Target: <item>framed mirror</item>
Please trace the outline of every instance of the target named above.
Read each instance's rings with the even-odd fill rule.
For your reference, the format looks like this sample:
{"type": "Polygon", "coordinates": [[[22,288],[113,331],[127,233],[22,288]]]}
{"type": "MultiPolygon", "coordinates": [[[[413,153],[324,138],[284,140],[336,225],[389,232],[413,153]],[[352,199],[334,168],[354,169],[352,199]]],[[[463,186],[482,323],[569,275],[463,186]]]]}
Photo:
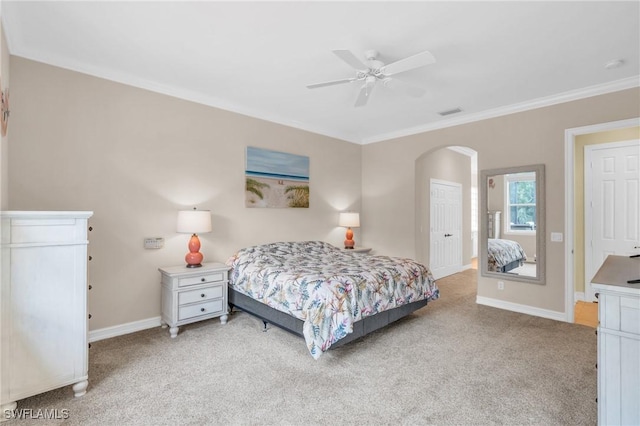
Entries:
{"type": "Polygon", "coordinates": [[[519,281],[545,285],[545,169],[543,164],[524,166],[480,171],[481,194],[480,199],[480,232],[479,249],[480,255],[479,266],[482,276],[513,281],[519,281]]]}

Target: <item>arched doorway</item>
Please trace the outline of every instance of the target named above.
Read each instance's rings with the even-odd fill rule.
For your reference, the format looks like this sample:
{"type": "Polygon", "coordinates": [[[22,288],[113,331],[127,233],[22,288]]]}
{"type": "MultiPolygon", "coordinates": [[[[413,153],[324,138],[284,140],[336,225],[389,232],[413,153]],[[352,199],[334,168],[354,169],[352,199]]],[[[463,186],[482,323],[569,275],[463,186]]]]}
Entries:
{"type": "Polygon", "coordinates": [[[440,271],[443,275],[434,274],[437,278],[466,269],[471,268],[473,259],[477,254],[478,217],[477,212],[477,153],[472,149],[459,146],[447,146],[428,151],[424,153],[416,159],[415,176],[416,198],[416,228],[419,232],[416,241],[416,258],[430,267],[434,271],[440,271]],[[453,233],[441,230],[433,223],[434,217],[433,209],[435,201],[432,192],[434,183],[452,187],[459,186],[461,198],[461,220],[460,235],[444,237],[444,235],[453,233]],[[445,264],[455,255],[459,255],[460,262],[458,267],[445,264]],[[431,235],[435,231],[442,231],[442,238],[437,240],[431,235]],[[455,238],[459,238],[460,245],[447,243],[455,238]],[[446,253],[446,250],[459,250],[459,253],[446,253]],[[438,251],[444,247],[445,252],[438,251]]]}

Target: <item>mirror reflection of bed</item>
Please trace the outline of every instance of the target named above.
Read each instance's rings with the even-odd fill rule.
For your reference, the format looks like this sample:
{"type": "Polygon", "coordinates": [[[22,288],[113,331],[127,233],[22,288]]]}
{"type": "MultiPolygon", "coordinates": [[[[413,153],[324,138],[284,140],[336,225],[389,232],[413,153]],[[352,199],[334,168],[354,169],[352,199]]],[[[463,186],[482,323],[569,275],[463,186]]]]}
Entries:
{"type": "Polygon", "coordinates": [[[494,276],[507,275],[524,280],[539,280],[544,273],[540,269],[538,255],[543,251],[539,246],[540,237],[538,233],[543,227],[543,215],[538,200],[540,196],[538,181],[538,176],[543,176],[543,168],[533,166],[484,171],[483,193],[485,208],[483,218],[486,231],[485,235],[486,255],[482,271],[494,276]]]}
{"type": "Polygon", "coordinates": [[[516,241],[505,239],[488,238],[488,267],[489,271],[535,277],[536,275],[536,263],[528,261],[526,253],[521,245],[516,241]]]}

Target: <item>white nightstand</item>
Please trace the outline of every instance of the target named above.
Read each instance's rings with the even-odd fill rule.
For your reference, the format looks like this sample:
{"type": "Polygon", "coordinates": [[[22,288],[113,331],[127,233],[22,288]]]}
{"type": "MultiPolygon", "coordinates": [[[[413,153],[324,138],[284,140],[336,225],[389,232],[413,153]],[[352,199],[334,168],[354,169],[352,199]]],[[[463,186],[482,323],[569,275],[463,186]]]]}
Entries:
{"type": "Polygon", "coordinates": [[[221,263],[206,263],[200,268],[189,268],[182,266],[159,268],[162,278],[162,314],[161,318],[162,326],[170,326],[170,334],[173,339],[177,336],[180,325],[186,324],[216,317],[220,317],[221,324],[226,324],[228,316],[227,287],[229,267],[221,263]]]}
{"type": "Polygon", "coordinates": [[[342,249],[345,251],[362,254],[365,254],[371,252],[372,248],[356,247],[352,249],[342,249]]]}

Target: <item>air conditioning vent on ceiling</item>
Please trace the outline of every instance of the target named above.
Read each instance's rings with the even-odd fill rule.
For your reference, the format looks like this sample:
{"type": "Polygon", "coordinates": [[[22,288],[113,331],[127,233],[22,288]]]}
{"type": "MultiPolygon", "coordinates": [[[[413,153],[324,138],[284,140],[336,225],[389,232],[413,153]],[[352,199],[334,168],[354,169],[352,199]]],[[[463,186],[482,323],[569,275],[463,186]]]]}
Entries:
{"type": "Polygon", "coordinates": [[[458,113],[462,111],[461,108],[458,107],[450,110],[444,111],[439,112],[438,114],[442,116],[446,116],[458,113]]]}

